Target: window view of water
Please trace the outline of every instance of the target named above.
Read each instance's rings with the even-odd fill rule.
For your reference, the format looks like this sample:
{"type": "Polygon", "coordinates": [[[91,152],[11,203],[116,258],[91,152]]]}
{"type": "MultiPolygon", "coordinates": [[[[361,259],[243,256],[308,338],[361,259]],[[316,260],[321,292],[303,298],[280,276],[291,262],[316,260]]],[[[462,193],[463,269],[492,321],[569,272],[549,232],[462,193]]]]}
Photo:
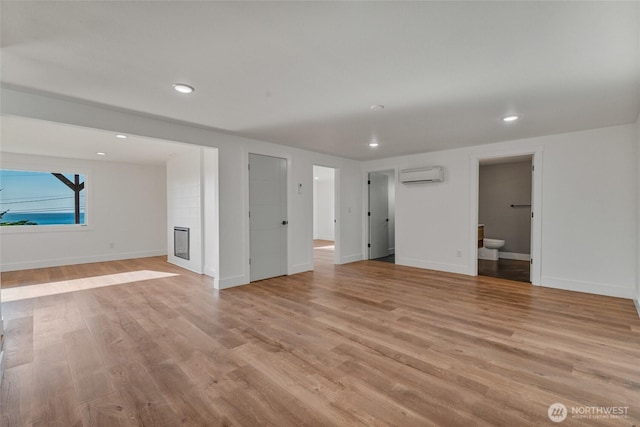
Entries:
{"type": "Polygon", "coordinates": [[[85,225],[85,206],[86,194],[84,174],[55,172],[0,169],[0,225],[6,226],[25,225],[34,226],[76,224],[74,211],[79,210],[80,214],[79,223],[85,225]]]}

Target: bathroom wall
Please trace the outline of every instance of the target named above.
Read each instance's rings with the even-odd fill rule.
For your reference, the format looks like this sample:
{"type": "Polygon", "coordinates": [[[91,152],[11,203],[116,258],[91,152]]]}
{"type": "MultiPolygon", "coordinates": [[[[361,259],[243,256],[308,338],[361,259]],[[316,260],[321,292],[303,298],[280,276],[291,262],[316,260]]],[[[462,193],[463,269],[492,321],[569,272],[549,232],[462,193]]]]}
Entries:
{"type": "Polygon", "coordinates": [[[501,257],[510,258],[515,254],[530,254],[531,240],[531,209],[527,207],[512,208],[511,204],[531,204],[532,177],[531,172],[531,160],[523,162],[486,165],[481,165],[479,171],[479,223],[485,225],[485,237],[506,240],[505,246],[500,250],[501,257]]]}

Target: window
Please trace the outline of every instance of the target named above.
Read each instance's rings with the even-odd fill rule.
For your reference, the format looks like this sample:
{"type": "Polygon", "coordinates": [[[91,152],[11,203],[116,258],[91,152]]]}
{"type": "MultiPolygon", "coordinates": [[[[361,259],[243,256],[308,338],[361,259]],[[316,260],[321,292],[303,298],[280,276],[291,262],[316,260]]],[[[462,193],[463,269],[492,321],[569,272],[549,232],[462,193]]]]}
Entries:
{"type": "Polygon", "coordinates": [[[85,174],[0,169],[0,226],[43,226],[66,225],[86,225],[86,201],[85,174]]]}

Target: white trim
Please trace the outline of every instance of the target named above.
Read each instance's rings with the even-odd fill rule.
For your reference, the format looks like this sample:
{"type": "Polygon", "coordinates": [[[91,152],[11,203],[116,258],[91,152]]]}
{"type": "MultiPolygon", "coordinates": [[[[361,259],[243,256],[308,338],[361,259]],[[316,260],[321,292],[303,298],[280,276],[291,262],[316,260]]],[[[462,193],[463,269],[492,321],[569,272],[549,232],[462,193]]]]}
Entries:
{"type": "Polygon", "coordinates": [[[633,299],[633,289],[625,287],[612,286],[608,284],[570,280],[552,277],[542,277],[542,282],[540,286],[551,288],[601,295],[629,299],[633,299]]]}
{"type": "Polygon", "coordinates": [[[417,259],[405,258],[400,258],[396,257],[395,264],[400,265],[414,267],[425,269],[441,271],[445,272],[456,273],[460,274],[467,275],[467,265],[459,264],[454,264],[434,262],[426,261],[417,259]]]}
{"type": "Polygon", "coordinates": [[[638,313],[639,318],[640,316],[640,298],[636,298],[634,299],[633,299],[636,309],[638,313]]]}
{"type": "Polygon", "coordinates": [[[0,386],[2,383],[3,375],[4,355],[4,351],[0,351],[0,386]]]}
{"type": "Polygon", "coordinates": [[[207,266],[205,266],[204,270],[204,274],[207,276],[214,278],[218,275],[216,271],[212,268],[207,266]]]}
{"type": "Polygon", "coordinates": [[[313,263],[301,263],[303,264],[298,264],[291,266],[291,268],[288,274],[289,275],[291,275],[314,270],[313,269],[313,263]]]}
{"type": "MultiPolygon", "coordinates": [[[[178,262],[176,262],[173,260],[169,258],[168,260],[167,258],[167,262],[176,266],[195,273],[198,274],[203,274],[203,272],[192,267],[187,265],[183,265],[178,262]]],[[[177,260],[180,260],[180,258],[177,258],[177,260]]]]}
{"type": "Polygon", "coordinates": [[[515,260],[528,261],[531,259],[530,254],[517,253],[505,252],[499,252],[499,258],[515,260]]]}
{"type": "Polygon", "coordinates": [[[344,264],[361,261],[364,260],[363,254],[361,253],[359,254],[355,254],[343,256],[339,261],[339,264],[344,264]]]}
{"type": "Polygon", "coordinates": [[[247,285],[249,284],[244,275],[232,276],[234,277],[226,278],[222,279],[214,278],[214,288],[219,290],[226,289],[238,286],[247,285]]]}
{"type": "Polygon", "coordinates": [[[47,260],[10,263],[0,265],[0,271],[5,272],[31,269],[52,267],[100,262],[107,262],[128,259],[152,257],[159,256],[163,256],[167,255],[167,249],[158,249],[158,250],[138,252],[131,252],[80,257],[51,259],[47,260]]]}

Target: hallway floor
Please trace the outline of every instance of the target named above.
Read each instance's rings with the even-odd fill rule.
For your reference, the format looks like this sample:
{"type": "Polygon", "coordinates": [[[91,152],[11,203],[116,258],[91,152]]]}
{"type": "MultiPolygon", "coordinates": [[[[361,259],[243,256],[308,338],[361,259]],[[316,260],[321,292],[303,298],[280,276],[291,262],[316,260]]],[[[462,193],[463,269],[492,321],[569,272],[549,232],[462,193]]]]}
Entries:
{"type": "Polygon", "coordinates": [[[508,259],[499,259],[499,261],[482,260],[478,259],[478,275],[505,279],[523,282],[530,283],[530,265],[529,261],[514,260],[508,259]]]}

